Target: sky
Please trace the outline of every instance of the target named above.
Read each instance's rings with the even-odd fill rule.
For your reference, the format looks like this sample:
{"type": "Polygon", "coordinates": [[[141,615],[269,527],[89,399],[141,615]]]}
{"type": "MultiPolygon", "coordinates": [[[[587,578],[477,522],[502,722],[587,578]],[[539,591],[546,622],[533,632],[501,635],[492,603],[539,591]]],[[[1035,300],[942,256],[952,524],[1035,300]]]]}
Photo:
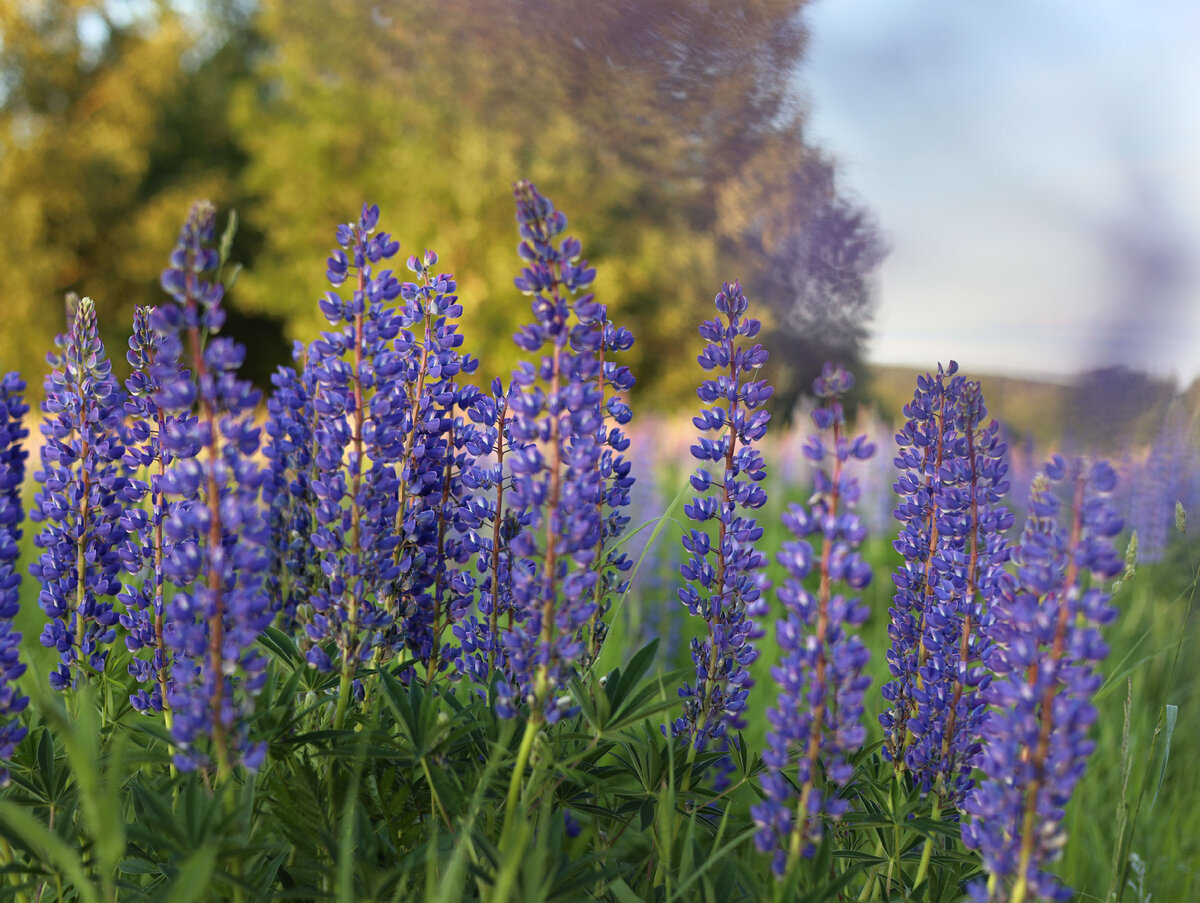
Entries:
{"type": "Polygon", "coordinates": [[[874,362],[927,366],[953,358],[974,372],[1063,376],[1094,367],[1121,364],[1192,381],[1200,372],[1200,3],[1164,0],[821,0],[807,8],[811,42],[801,78],[810,108],[810,136],[840,160],[843,185],[875,212],[892,249],[879,274],[879,303],[868,357],[874,362]]]}

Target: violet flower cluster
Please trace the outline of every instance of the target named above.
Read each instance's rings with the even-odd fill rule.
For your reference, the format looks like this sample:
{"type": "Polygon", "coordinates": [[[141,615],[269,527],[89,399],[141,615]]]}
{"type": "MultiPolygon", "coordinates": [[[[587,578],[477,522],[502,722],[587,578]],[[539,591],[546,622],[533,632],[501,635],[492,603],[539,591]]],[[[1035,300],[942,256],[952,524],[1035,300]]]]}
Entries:
{"type": "Polygon", "coordinates": [[[837,820],[848,810],[848,801],[838,794],[853,774],[847,757],[862,746],[867,734],[862,723],[864,692],[871,679],[862,673],[870,655],[853,629],[863,625],[869,610],[857,597],[835,590],[838,583],[855,593],[869,585],[872,570],[857,551],[867,532],[855,509],[861,494],[857,478],[846,470],[847,462],[870,459],[875,449],[864,434],[849,440],[844,434],[844,413],[840,399],[854,384],[851,373],[827,363],[813,390],[825,403],[812,414],[819,432],[804,447],[805,456],[818,465],[830,461],[830,470],[817,469],[810,507],[791,504],[782,521],[796,538],[785,543],[778,559],[789,575],[777,593],[787,612],[775,627],[783,658],[771,671],[780,688],[777,705],[768,710],[769,729],[761,782],[765,798],[750,811],[758,828],[755,843],[761,852],[773,852],[773,871],[782,879],[801,855],[811,856],[822,835],[821,814],[837,820]],[[815,571],[820,579],[816,594],[809,590],[804,581],[815,571]],[[808,538],[820,535],[819,562],[808,538]],[[795,785],[784,775],[794,766],[795,785]]]}
{"type": "MultiPolygon", "coordinates": [[[[125,609],[119,619],[126,632],[125,645],[134,655],[127,668],[139,683],[149,685],[129,696],[132,705],[138,711],[148,714],[164,711],[170,692],[172,654],[165,641],[171,626],[166,617],[166,562],[177,540],[194,544],[194,537],[168,538],[164,527],[169,512],[185,502],[181,499],[167,504],[162,485],[172,455],[163,446],[169,429],[176,431],[194,417],[190,412],[169,416],[158,401],[164,375],[171,371],[160,366],[161,341],[149,325],[153,308],[139,307],[135,312],[127,359],[133,369],[126,383],[127,442],[124,459],[130,475],[121,521],[127,537],[119,549],[124,569],[138,580],[125,586],[118,597],[125,609]],[[136,655],[147,650],[149,658],[136,655]]],[[[194,502],[194,494],[185,501],[194,502]]]]}
{"type": "MultiPolygon", "coordinates": [[[[308,662],[323,672],[335,668],[324,643],[331,640],[339,658],[343,679],[350,682],[358,665],[369,656],[393,617],[384,599],[398,572],[392,557],[398,542],[391,527],[397,515],[403,410],[394,385],[403,373],[409,344],[401,336],[402,323],[391,303],[401,295],[401,285],[391,269],[380,269],[400,248],[388,232],[377,232],[379,208],[364,204],[359,220],[337,227],[337,248],[328,259],[327,276],[333,288],[319,301],[322,312],[332,327],[310,346],[303,372],[289,393],[275,431],[292,434],[272,445],[275,464],[299,468],[299,446],[311,441],[312,525],[303,521],[305,511],[290,514],[299,541],[311,530],[310,547],[319,557],[320,575],[308,586],[303,562],[296,562],[300,572],[294,579],[310,598],[297,601],[309,643],[308,662]],[[352,279],[350,298],[343,298],[336,290],[352,279]]],[[[312,553],[297,549],[297,557],[312,553]]]]}
{"type": "Polygon", "coordinates": [[[745,315],[750,305],[738,283],[726,283],[715,299],[718,316],[701,324],[700,335],[708,343],[697,359],[704,370],[718,375],[701,383],[697,394],[705,407],[693,422],[703,432],[716,434],[716,439],[702,435],[690,451],[697,460],[713,463],[716,474],[701,466],[690,480],[698,494],[684,510],[702,529],[687,530],[682,540],[689,557],[680,570],[685,582],[677,595],[691,614],[707,622],[706,636],[692,640],[691,649],[697,680],[679,689],[684,711],[672,726],[675,737],[686,737],[693,750],[701,750],[711,741],[723,741],[729,728],[738,729],[751,682],[748,667],[758,655],[751,641],[755,628],[751,618],[761,610],[765,558],[754,546],[763,532],[754,519],[739,512],[761,508],[768,497],[760,484],[766,475],[762,455],[754,444],[765,436],[769,415],[763,408],[773,391],[766,381],[747,378],[765,364],[768,352],[758,343],[747,346],[738,340],[752,339],[760,332],[761,322],[745,315]],[[715,539],[703,528],[715,521],[715,539]]]}
{"type": "MultiPolygon", "coordinates": [[[[507,452],[514,447],[509,424],[509,390],[496,378],[491,385],[489,393],[477,393],[467,413],[476,428],[468,449],[474,456],[474,464],[463,471],[463,484],[470,493],[459,513],[465,531],[464,544],[475,554],[476,570],[481,579],[471,580],[477,590],[477,613],[469,613],[452,628],[459,645],[455,659],[456,670],[482,687],[489,687],[494,673],[509,674],[509,669],[501,632],[501,617],[506,618],[510,630],[516,614],[512,598],[512,563],[511,540],[529,521],[505,504],[506,486],[504,459],[507,452]]],[[[469,575],[464,574],[461,578],[465,583],[469,575]]]]}
{"type": "Polygon", "coordinates": [[[596,273],[581,256],[581,242],[563,235],[568,221],[529,181],[514,184],[520,236],[519,254],[527,264],[515,285],[532,299],[533,320],[513,337],[522,350],[539,356],[535,362],[524,362],[514,373],[510,407],[512,506],[527,518],[527,526],[510,540],[513,622],[502,638],[510,672],[498,686],[497,712],[510,718],[522,702],[528,705],[530,721],[553,723],[571,712],[569,697],[560,695],[584,649],[579,634],[595,613],[597,573],[593,567],[602,532],[597,504],[605,488],[600,474],[601,374],[597,352],[603,337],[604,309],[588,291],[596,273]]]}
{"type": "Polygon", "coordinates": [[[173,545],[164,565],[165,577],[180,588],[168,603],[169,642],[175,655],[174,680],[168,701],[174,714],[172,733],[179,747],[175,762],[183,770],[193,769],[214,759],[220,774],[239,761],[255,769],[265,754],[265,743],[249,743],[245,718],[265,680],[266,659],[255,643],[273,616],[264,584],[269,539],[259,499],[263,475],[255,461],[261,430],[253,421],[259,393],[237,375],[246,349],[220,333],[224,320],[222,284],[205,278],[219,267],[219,254],[211,246],[215,229],[215,207],[200,201],[190,211],[160,282],[173,301],[155,309],[150,322],[159,339],[156,403],[176,419],[163,440],[163,453],[172,459],[160,484],[169,504],[176,501],[166,519],[163,532],[173,545]],[[182,417],[195,408],[197,417],[182,417]]]}
{"type": "Polygon", "coordinates": [[[1117,478],[1107,462],[1069,464],[1056,455],[1033,483],[1029,516],[1013,557],[1017,567],[1015,587],[1007,587],[993,607],[986,664],[995,677],[982,693],[989,708],[982,727],[983,746],[974,763],[984,776],[964,799],[962,836],[967,846],[980,851],[990,880],[970,889],[975,900],[994,902],[1038,898],[1066,901],[1073,895],[1046,868],[1059,857],[1065,842],[1064,809],[1095,745],[1086,736],[1097,715],[1091,700],[1102,681],[1095,667],[1109,652],[1098,630],[1116,616],[1104,583],[1119,574],[1124,566],[1111,541],[1122,530],[1122,520],[1113,513],[1109,499],[1117,478]],[[1067,525],[1059,521],[1060,502],[1054,485],[1064,485],[1071,496],[1067,525]]]}
{"type": "Polygon", "coordinates": [[[608,631],[606,619],[612,599],[628,590],[629,582],[624,576],[632,567],[632,560],[617,543],[631,519],[625,511],[630,505],[634,480],[631,460],[623,456],[631,443],[622,428],[631,421],[632,411],[624,399],[635,381],[630,369],[608,358],[608,353],[625,351],[633,346],[632,332],[609,321],[606,307],[599,316],[601,333],[597,354],[602,382],[602,396],[606,395],[605,389],[611,389],[614,394],[602,398],[602,408],[597,440],[601,448],[599,464],[602,492],[596,503],[602,531],[596,552],[595,568],[598,574],[596,594],[597,604],[588,627],[582,666],[587,667],[598,658],[608,631]]]}
{"type": "MultiPolygon", "coordinates": [[[[25,384],[17,373],[11,371],[0,378],[0,759],[10,759],[16,746],[25,737],[26,729],[17,718],[27,705],[29,698],[19,694],[16,683],[26,669],[19,657],[20,633],[15,630],[13,621],[19,610],[21,576],[17,564],[22,533],[23,508],[21,494],[27,455],[21,441],[29,435],[23,421],[29,409],[24,399],[25,384]]],[[[0,787],[8,784],[8,771],[0,767],[0,787]]]]}
{"type": "Polygon", "coordinates": [[[262,451],[268,462],[263,485],[263,500],[267,513],[270,542],[270,570],[266,581],[272,608],[280,613],[281,628],[290,634],[299,623],[300,608],[314,597],[320,571],[319,555],[312,543],[318,501],[314,489],[316,410],[316,373],[307,363],[308,355],[303,343],[297,342],[293,348],[294,367],[280,366],[270,378],[274,389],[267,401],[266,440],[262,451]]]}
{"type": "Polygon", "coordinates": [[[406,394],[405,444],[401,469],[401,506],[396,515],[399,568],[399,606],[403,619],[404,643],[426,670],[428,679],[443,669],[454,654],[443,644],[443,634],[463,617],[472,597],[474,582],[467,568],[474,545],[463,540],[467,527],[460,511],[469,502],[462,475],[473,466],[477,427],[465,416],[479,392],[474,386],[459,384],[458,377],[475,373],[479,360],[459,352],[464,339],[455,321],[463,314],[453,274],[435,271],[439,256],[427,249],[422,257],[410,256],[408,266],[417,280],[401,286],[405,342],[411,342],[403,377],[406,394]]]}
{"type": "Polygon", "coordinates": [[[923,791],[938,793],[938,804],[958,807],[971,785],[972,762],[980,748],[980,732],[984,709],[981,693],[991,676],[982,664],[988,648],[987,630],[992,619],[991,608],[1007,587],[1010,577],[1005,568],[1012,552],[1006,536],[1014,521],[1010,510],[1001,502],[1008,490],[1006,452],[997,421],[985,422],[987,411],[978,382],[965,381],[955,410],[957,443],[945,460],[941,490],[934,500],[940,544],[933,561],[936,574],[935,600],[926,614],[924,641],[928,654],[925,665],[919,669],[920,687],[915,692],[917,706],[907,725],[915,741],[906,750],[908,766],[923,791]]]}
{"type": "MultiPolygon", "coordinates": [[[[904,748],[904,764],[924,793],[936,792],[938,809],[944,804],[957,807],[970,787],[971,762],[979,750],[979,730],[984,708],[980,695],[990,676],[982,663],[986,650],[990,608],[1010,580],[1005,568],[1011,552],[1006,537],[1014,518],[1001,501],[1008,490],[1006,452],[996,421],[984,422],[987,412],[978,382],[952,380],[945,397],[954,406],[946,409],[939,468],[928,506],[931,548],[923,570],[924,598],[917,602],[924,624],[920,637],[916,674],[910,687],[912,705],[905,726],[909,741],[904,748]]],[[[908,575],[913,575],[913,561],[908,562],[908,575]]]]}
{"type": "Polygon", "coordinates": [[[42,551],[30,572],[42,584],[38,602],[50,618],[40,638],[42,645],[57,649],[61,660],[48,679],[53,688],[64,691],[91,672],[103,672],[118,619],[111,600],[120,589],[118,548],[126,536],[120,517],[127,484],[121,462],[122,397],[100,339],[94,305],[90,297],[80,300],[68,333],[59,340],[60,351],[47,356],[53,368],[45,382],[42,425],[41,469],[34,475],[40,486],[30,518],[43,526],[34,541],[42,551]]]}
{"type": "Polygon", "coordinates": [[[883,750],[898,772],[911,768],[920,771],[933,754],[931,737],[914,747],[914,727],[926,737],[936,716],[929,711],[930,696],[925,691],[921,670],[927,666],[930,650],[927,635],[933,630],[929,615],[936,610],[943,575],[951,573],[959,562],[957,541],[946,533],[942,507],[949,493],[959,469],[949,465],[966,457],[965,443],[957,428],[957,409],[965,380],[956,374],[959,366],[952,360],[948,368],[918,377],[914,399],[902,409],[908,420],[896,435],[898,450],[894,463],[901,472],[893,488],[899,496],[895,516],[903,525],[893,545],[904,561],[893,575],[896,590],[889,613],[891,645],[886,655],[893,680],[883,686],[881,695],[891,705],[880,717],[885,739],[883,750]]]}

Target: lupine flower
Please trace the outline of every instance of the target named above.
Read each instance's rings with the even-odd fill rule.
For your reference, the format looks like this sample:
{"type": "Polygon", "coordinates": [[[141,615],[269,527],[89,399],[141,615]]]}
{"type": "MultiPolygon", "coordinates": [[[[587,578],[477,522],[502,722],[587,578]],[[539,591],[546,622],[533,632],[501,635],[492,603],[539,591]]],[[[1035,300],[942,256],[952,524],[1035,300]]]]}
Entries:
{"type": "Polygon", "coordinates": [[[1073,894],[1045,869],[1058,858],[1065,843],[1064,809],[1095,744],[1086,737],[1097,715],[1091,701],[1102,680],[1095,667],[1108,653],[1098,628],[1116,617],[1104,582],[1120,573],[1124,565],[1111,544],[1123,523],[1111,510],[1108,497],[1115,485],[1115,473],[1105,461],[1087,467],[1079,460],[1069,467],[1056,455],[1033,485],[1029,517],[1013,557],[1017,565],[1016,588],[1007,588],[994,606],[986,663],[995,676],[982,694],[989,707],[983,726],[983,749],[974,763],[984,777],[965,797],[962,835],[968,847],[980,850],[990,881],[971,888],[975,900],[1019,902],[1033,897],[1067,901],[1073,894]],[[1060,503],[1052,488],[1061,481],[1070,487],[1069,527],[1058,523],[1060,503]]]}
{"type": "MultiPolygon", "coordinates": [[[[891,705],[879,718],[885,734],[884,752],[899,772],[908,767],[908,750],[912,736],[909,723],[925,698],[920,671],[926,666],[931,651],[925,637],[931,626],[928,615],[936,608],[938,580],[956,557],[955,539],[939,528],[939,505],[945,484],[954,480],[948,462],[965,457],[961,434],[957,433],[955,412],[965,379],[956,375],[958,367],[953,360],[947,369],[919,377],[913,401],[903,407],[907,421],[896,437],[899,451],[894,463],[902,471],[894,487],[900,499],[894,515],[903,525],[894,546],[904,560],[892,577],[896,587],[890,614],[889,635],[892,641],[886,657],[893,679],[882,688],[882,695],[891,705]]],[[[913,753],[918,764],[926,760],[926,749],[913,753]]]]}
{"type": "Polygon", "coordinates": [[[686,738],[694,750],[703,749],[709,740],[722,741],[728,728],[738,729],[751,682],[748,667],[758,655],[751,642],[754,624],[751,618],[760,608],[765,557],[753,546],[763,532],[754,519],[738,512],[763,507],[768,496],[760,485],[766,474],[762,456],[754,444],[765,436],[769,414],[762,408],[774,390],[763,380],[745,379],[765,364],[768,354],[760,344],[745,347],[738,339],[753,339],[761,329],[759,320],[745,316],[749,304],[738,283],[726,283],[715,299],[718,316],[701,324],[700,335],[708,343],[697,359],[705,371],[718,371],[718,375],[701,383],[697,395],[706,407],[693,421],[700,430],[717,435],[712,439],[702,435],[690,451],[697,460],[716,464],[716,475],[700,466],[690,480],[699,495],[684,510],[700,526],[716,521],[716,540],[702,529],[687,530],[682,543],[690,556],[680,570],[685,582],[678,596],[693,616],[705,619],[707,636],[692,640],[691,651],[696,670],[696,683],[682,686],[683,715],[674,722],[673,735],[686,738]]]}
{"type": "Polygon", "coordinates": [[[635,340],[629,330],[617,326],[608,319],[606,308],[598,316],[601,334],[597,354],[602,383],[600,424],[597,437],[601,450],[599,462],[601,494],[595,502],[602,530],[594,567],[598,575],[596,592],[597,604],[588,626],[585,649],[581,664],[585,668],[597,659],[608,630],[605,618],[614,596],[625,592],[630,582],[622,576],[631,569],[633,562],[617,542],[631,518],[624,511],[631,503],[631,490],[634,484],[631,461],[622,456],[629,447],[629,440],[621,428],[631,420],[632,412],[620,393],[627,393],[635,383],[631,371],[608,358],[607,354],[628,350],[635,340]],[[605,386],[617,394],[605,398],[605,386]]]}
{"type": "Polygon", "coordinates": [[[460,539],[463,524],[458,513],[467,501],[462,479],[474,456],[476,426],[461,415],[473,405],[478,389],[458,384],[458,376],[474,374],[479,361],[458,351],[464,341],[455,321],[463,312],[453,274],[435,272],[438,255],[427,249],[422,257],[410,256],[408,266],[418,281],[402,285],[404,341],[409,345],[403,382],[406,398],[400,498],[396,519],[400,612],[403,618],[404,643],[426,667],[427,680],[440,671],[454,654],[443,647],[442,634],[464,615],[474,589],[473,579],[465,567],[471,555],[460,539]]]}
{"type": "Polygon", "coordinates": [[[122,398],[100,339],[93,301],[85,297],[79,304],[67,335],[60,342],[60,352],[47,356],[54,370],[46,377],[42,427],[41,469],[34,475],[41,486],[29,517],[43,526],[34,543],[43,550],[30,572],[41,581],[40,604],[50,619],[40,638],[41,644],[57,649],[61,661],[49,677],[50,686],[63,691],[88,673],[85,669],[103,672],[118,618],[110,599],[120,590],[118,548],[125,535],[120,516],[128,485],[121,465],[122,398]]]}
{"type": "Polygon", "coordinates": [[[514,622],[503,638],[511,675],[498,688],[497,712],[511,718],[523,700],[529,707],[530,723],[555,722],[570,711],[569,697],[558,698],[583,650],[578,633],[594,614],[597,575],[593,567],[602,529],[594,502],[601,494],[599,431],[601,423],[598,349],[602,308],[587,291],[596,274],[582,258],[579,240],[563,236],[567,218],[528,181],[514,185],[521,242],[518,252],[528,264],[514,284],[531,297],[534,320],[513,337],[523,351],[541,355],[537,363],[525,362],[513,373],[514,388],[509,401],[514,448],[510,451],[513,507],[527,513],[528,525],[511,540],[514,622]]]}
{"type": "Polygon", "coordinates": [[[262,762],[266,745],[249,743],[245,718],[265,680],[266,657],[256,648],[256,640],[272,618],[264,583],[268,537],[259,499],[263,474],[254,462],[261,432],[252,419],[259,394],[236,375],[246,349],[219,333],[224,321],[222,284],[204,279],[220,262],[212,246],[216,210],[209,202],[197,202],[190,211],[160,282],[173,301],[155,309],[149,322],[159,338],[156,403],[173,417],[197,409],[197,417],[177,420],[163,439],[163,453],[172,459],[161,484],[169,505],[176,500],[164,524],[164,535],[174,544],[164,566],[165,578],[180,588],[167,605],[172,629],[167,639],[175,654],[174,681],[168,700],[174,715],[172,734],[179,747],[175,763],[185,771],[209,762],[202,740],[209,739],[219,774],[227,773],[237,759],[253,770],[262,762]]]}
{"type": "Polygon", "coordinates": [[[172,456],[164,448],[164,436],[193,418],[189,411],[170,416],[158,402],[164,370],[158,359],[162,343],[149,325],[153,308],[136,308],[127,358],[133,370],[126,383],[128,394],[124,411],[129,416],[125,462],[131,474],[145,473],[146,478],[130,477],[127,495],[129,503],[121,515],[127,538],[119,550],[125,570],[141,580],[125,586],[118,598],[126,607],[119,620],[126,631],[126,647],[135,654],[128,666],[130,674],[148,687],[129,696],[134,709],[147,714],[163,711],[169,698],[172,656],[165,639],[171,627],[166,619],[165,586],[165,564],[176,541],[195,544],[196,537],[170,539],[163,528],[169,511],[184,501],[179,499],[168,505],[161,485],[172,456]],[[135,656],[140,650],[150,650],[150,659],[135,656]],[[149,496],[149,511],[143,506],[149,496]]]}
{"type": "Polygon", "coordinates": [[[273,609],[277,611],[285,633],[297,622],[298,609],[314,596],[320,565],[312,540],[317,499],[313,487],[315,474],[316,380],[315,370],[308,365],[308,354],[302,343],[296,342],[293,349],[294,367],[281,365],[271,379],[274,390],[267,402],[266,441],[263,452],[268,461],[267,472],[263,485],[263,500],[267,509],[270,540],[270,570],[267,583],[273,609]]]}
{"type": "Polygon", "coordinates": [[[321,643],[331,639],[339,655],[342,681],[334,720],[340,728],[356,666],[371,654],[392,617],[381,599],[397,572],[392,557],[398,543],[392,529],[400,484],[395,467],[400,455],[403,412],[393,385],[404,372],[402,322],[390,304],[401,294],[401,285],[391,269],[380,269],[400,248],[387,232],[377,232],[379,208],[364,204],[359,221],[337,227],[337,248],[328,259],[327,276],[334,289],[321,298],[321,310],[333,328],[310,346],[303,378],[313,386],[313,414],[315,525],[310,543],[319,555],[323,578],[318,579],[302,615],[309,642],[308,662],[322,671],[335,667],[321,643]],[[352,278],[354,288],[348,300],[335,290],[352,278]]]}
{"type": "Polygon", "coordinates": [[[819,431],[832,433],[830,444],[818,433],[804,447],[805,456],[817,463],[832,460],[831,471],[817,470],[811,508],[792,503],[782,519],[796,539],[785,543],[778,559],[789,575],[778,596],[786,608],[786,619],[777,622],[776,635],[784,657],[771,671],[780,688],[777,706],[768,710],[766,770],[761,780],[766,799],[751,809],[758,831],[755,842],[761,852],[774,852],[773,869],[782,878],[801,855],[811,855],[821,836],[821,813],[835,819],[845,814],[848,804],[837,792],[848,783],[852,770],[847,757],[864,743],[863,695],[870,679],[862,673],[869,655],[858,636],[848,630],[862,625],[869,611],[857,598],[834,591],[839,581],[852,591],[860,591],[870,583],[871,569],[857,551],[867,532],[855,510],[861,494],[857,479],[845,471],[847,461],[869,459],[875,449],[864,434],[847,440],[840,397],[854,385],[851,373],[827,363],[813,390],[826,403],[812,414],[819,431]],[[784,773],[793,765],[793,750],[799,750],[796,780],[800,788],[799,800],[784,773]],[[815,568],[820,582],[815,595],[803,583],[815,568]],[[808,536],[821,536],[818,562],[808,536]]]}
{"type": "MultiPolygon", "coordinates": [[[[14,630],[13,620],[19,610],[21,575],[16,566],[22,534],[23,509],[21,495],[28,453],[22,446],[22,440],[29,435],[23,420],[29,409],[24,400],[25,383],[16,372],[9,372],[0,379],[0,759],[10,758],[16,745],[25,737],[26,729],[16,717],[27,707],[29,699],[17,692],[16,682],[26,670],[19,657],[20,633],[14,630]]],[[[8,771],[0,767],[0,787],[8,784],[8,771]]]]}
{"type": "Polygon", "coordinates": [[[499,378],[492,381],[490,393],[476,394],[468,414],[477,427],[472,439],[473,464],[463,470],[463,483],[470,494],[460,512],[465,531],[464,541],[468,549],[475,552],[478,572],[478,616],[472,613],[452,628],[460,646],[455,661],[458,671],[484,687],[489,686],[497,667],[503,675],[509,673],[502,637],[500,617],[505,617],[511,630],[515,613],[512,603],[511,555],[510,542],[516,532],[529,521],[507,507],[504,500],[506,486],[504,462],[507,451],[513,447],[509,424],[508,401],[512,389],[505,391],[499,378]]]}
{"type": "Polygon", "coordinates": [[[984,708],[979,694],[988,677],[981,663],[987,647],[986,630],[991,618],[990,609],[1009,578],[1004,568],[1011,552],[1005,534],[1014,522],[1010,511],[1000,503],[1008,487],[1003,443],[995,420],[984,426],[986,409],[978,382],[962,383],[954,412],[954,431],[947,430],[940,487],[933,499],[939,545],[933,553],[933,597],[926,611],[923,642],[927,657],[918,670],[919,684],[914,690],[915,706],[906,725],[914,741],[905,749],[906,765],[923,792],[936,791],[940,804],[959,805],[970,784],[971,763],[979,748],[979,730],[984,708]]]}

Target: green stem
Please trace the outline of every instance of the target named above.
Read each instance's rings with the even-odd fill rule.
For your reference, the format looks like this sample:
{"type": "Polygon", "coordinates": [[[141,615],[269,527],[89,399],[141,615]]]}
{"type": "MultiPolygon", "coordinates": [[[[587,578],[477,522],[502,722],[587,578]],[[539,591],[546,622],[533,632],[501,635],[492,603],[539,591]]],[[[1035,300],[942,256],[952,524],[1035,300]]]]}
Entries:
{"type": "Polygon", "coordinates": [[[344,661],[340,678],[337,703],[335,710],[333,726],[335,730],[342,730],[345,725],[348,703],[352,685],[351,667],[344,661]]]}
{"type": "MultiPolygon", "coordinates": [[[[931,858],[934,842],[934,837],[930,836],[926,841],[923,850],[917,873],[914,881],[913,888],[919,887],[926,877],[931,858]]],[[[941,810],[941,799],[935,796],[933,804],[931,816],[934,821],[940,820],[941,810]]]]}
{"type": "Polygon", "coordinates": [[[535,719],[531,718],[528,722],[519,748],[517,758],[511,778],[507,796],[505,816],[501,832],[501,838],[506,838],[509,834],[515,813],[520,800],[523,779],[525,768],[528,763],[539,725],[535,719]]]}

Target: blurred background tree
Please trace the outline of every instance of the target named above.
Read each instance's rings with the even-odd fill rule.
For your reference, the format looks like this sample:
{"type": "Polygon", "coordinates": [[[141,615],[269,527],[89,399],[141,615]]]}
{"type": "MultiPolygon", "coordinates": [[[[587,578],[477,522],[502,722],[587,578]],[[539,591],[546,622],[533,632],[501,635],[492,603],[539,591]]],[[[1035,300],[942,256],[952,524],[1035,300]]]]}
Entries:
{"type": "Polygon", "coordinates": [[[868,211],[839,190],[835,163],[806,139],[799,76],[806,40],[802,0],[723,4],[690,0],[565,4],[547,0],[401,0],[389,3],[269,0],[209,4],[0,0],[0,199],[0,292],[20,326],[0,336],[0,360],[37,378],[50,337],[61,328],[61,295],[69,289],[96,297],[110,349],[119,358],[133,305],[157,301],[157,275],[190,199],[199,195],[238,209],[244,225],[234,255],[248,266],[232,297],[232,330],[250,344],[258,381],[286,357],[287,339],[311,339],[323,325],[316,307],[334,223],[350,219],[364,199],[381,204],[385,223],[408,254],[432,247],[460,281],[468,348],[484,359],[480,377],[507,373],[517,357],[509,336],[528,310],[512,286],[515,238],[509,184],[529,177],[566,212],[599,274],[596,293],[639,339],[631,356],[643,400],[663,407],[692,398],[698,374],[691,360],[696,325],[723,279],[740,278],[771,328],[772,372],[785,410],[827,355],[857,363],[872,305],[871,278],[885,251],[868,211]]]}

